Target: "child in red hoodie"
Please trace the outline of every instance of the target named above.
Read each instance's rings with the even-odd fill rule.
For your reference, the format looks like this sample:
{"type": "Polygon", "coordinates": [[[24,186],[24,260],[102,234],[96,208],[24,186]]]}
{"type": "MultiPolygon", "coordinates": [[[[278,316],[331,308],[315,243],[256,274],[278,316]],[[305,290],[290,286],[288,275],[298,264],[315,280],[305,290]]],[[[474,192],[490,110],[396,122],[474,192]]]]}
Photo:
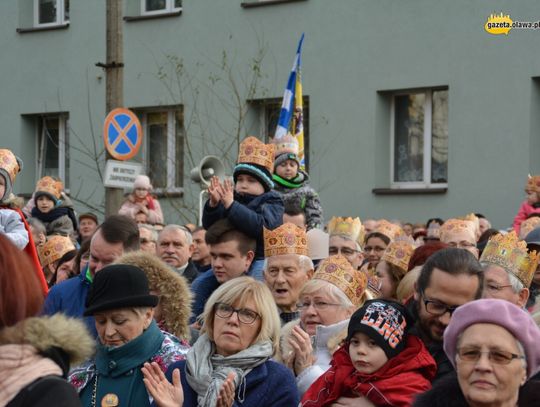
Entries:
{"type": "Polygon", "coordinates": [[[302,398],[301,407],[319,407],[330,406],[341,397],[350,398],[364,397],[376,406],[393,406],[400,407],[411,406],[415,396],[429,390],[437,369],[435,362],[419,338],[406,334],[412,323],[410,316],[404,306],[394,301],[376,299],[368,301],[354,313],[349,322],[346,343],[334,353],[330,369],[315,381],[302,398]]]}

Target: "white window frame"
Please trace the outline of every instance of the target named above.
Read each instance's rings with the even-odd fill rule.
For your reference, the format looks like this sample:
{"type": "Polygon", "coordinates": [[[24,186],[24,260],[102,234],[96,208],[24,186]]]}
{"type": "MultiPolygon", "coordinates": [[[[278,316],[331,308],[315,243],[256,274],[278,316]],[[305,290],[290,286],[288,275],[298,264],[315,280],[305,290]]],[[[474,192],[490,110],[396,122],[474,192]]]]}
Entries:
{"type": "Polygon", "coordinates": [[[155,15],[171,13],[179,11],[183,10],[182,9],[181,7],[174,7],[174,4],[175,0],[166,0],[166,4],[165,8],[161,10],[157,10],[147,11],[146,8],[146,0],[141,0],[141,15],[145,15],[146,16],[151,15],[155,15]]]}
{"type": "MultiPolygon", "coordinates": [[[[167,155],[166,159],[167,167],[167,175],[166,179],[167,184],[165,188],[154,188],[154,192],[159,194],[167,192],[168,193],[183,192],[183,187],[176,186],[176,174],[175,167],[177,159],[175,155],[176,151],[176,116],[177,108],[166,108],[162,109],[155,109],[143,111],[141,114],[141,125],[143,129],[143,138],[145,142],[143,153],[143,165],[146,171],[149,159],[148,152],[150,140],[147,130],[148,121],[147,114],[167,112],[167,155]]],[[[183,156],[181,162],[183,166],[183,156]]]]}
{"type": "Polygon", "coordinates": [[[390,116],[390,183],[392,189],[424,189],[447,188],[449,183],[431,183],[431,165],[432,143],[432,96],[434,91],[444,90],[442,89],[424,89],[425,90],[392,93],[390,116]],[[424,104],[423,145],[423,182],[397,182],[394,180],[395,144],[395,96],[411,95],[412,94],[425,94],[424,104]]]}
{"type": "Polygon", "coordinates": [[[69,23],[69,20],[65,18],[65,4],[64,0],[56,0],[56,21],[51,23],[39,23],[39,0],[34,0],[34,27],[50,27],[57,26],[69,23]]]}
{"type": "MultiPolygon", "coordinates": [[[[62,115],[41,115],[37,117],[41,122],[41,132],[36,139],[37,149],[37,155],[36,159],[37,163],[36,174],[36,180],[44,177],[43,170],[44,151],[46,142],[45,127],[42,121],[53,118],[58,119],[58,131],[59,137],[58,144],[58,176],[64,184],[64,188],[67,193],[69,193],[68,177],[66,177],[66,143],[68,136],[68,130],[69,120],[67,115],[60,114],[62,115]]],[[[40,127],[38,123],[37,129],[38,133],[40,127]]]]}

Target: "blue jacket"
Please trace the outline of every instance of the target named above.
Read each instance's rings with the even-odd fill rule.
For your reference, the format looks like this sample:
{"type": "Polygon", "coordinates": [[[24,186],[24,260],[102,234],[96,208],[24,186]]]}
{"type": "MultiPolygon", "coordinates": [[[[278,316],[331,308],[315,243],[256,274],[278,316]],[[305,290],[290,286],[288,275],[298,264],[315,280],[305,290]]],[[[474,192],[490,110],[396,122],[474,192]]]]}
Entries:
{"type": "MultiPolygon", "coordinates": [[[[233,407],[296,407],[299,403],[299,396],[294,377],[291,371],[284,366],[274,361],[268,361],[263,364],[253,369],[246,377],[246,383],[245,398],[242,404],[238,399],[238,392],[235,396],[233,407]]],[[[176,368],[180,369],[180,374],[184,395],[184,400],[183,407],[197,407],[197,394],[189,385],[186,379],[186,361],[181,361],[171,365],[167,371],[166,377],[172,382],[172,371],[176,368]]]]}
{"type": "Polygon", "coordinates": [[[93,316],[87,317],[83,317],[83,313],[85,308],[85,303],[88,291],[91,284],[86,278],[86,270],[82,270],[80,274],[58,284],[53,286],[49,291],[44,303],[43,314],[48,315],[52,315],[58,313],[62,313],[70,317],[83,319],[88,328],[90,333],[93,337],[97,337],[97,333],[93,316]]]}
{"type": "Polygon", "coordinates": [[[263,226],[268,229],[272,230],[282,225],[283,221],[284,206],[282,197],[276,191],[270,191],[257,196],[247,195],[242,195],[235,193],[232,205],[227,209],[220,203],[214,208],[210,207],[209,202],[205,204],[202,220],[203,226],[206,230],[218,220],[226,218],[240,231],[246,235],[255,239],[257,243],[255,259],[264,259],[264,251],[263,226]]]}

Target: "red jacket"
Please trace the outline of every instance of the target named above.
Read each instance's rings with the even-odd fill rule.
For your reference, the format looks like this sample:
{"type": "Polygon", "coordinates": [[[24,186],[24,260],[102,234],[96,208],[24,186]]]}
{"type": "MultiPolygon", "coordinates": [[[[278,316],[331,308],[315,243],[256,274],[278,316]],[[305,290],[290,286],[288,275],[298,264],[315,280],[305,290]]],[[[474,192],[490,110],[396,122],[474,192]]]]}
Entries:
{"type": "Polygon", "coordinates": [[[515,233],[519,235],[520,230],[520,226],[523,221],[526,220],[529,215],[533,213],[540,213],[540,208],[536,208],[532,205],[526,200],[521,205],[517,214],[514,219],[513,226],[515,233]]]}
{"type": "Polygon", "coordinates": [[[358,373],[352,364],[348,351],[348,345],[344,345],[334,353],[330,369],[315,381],[304,395],[301,402],[301,407],[322,407],[329,406],[340,397],[365,397],[377,406],[407,407],[412,405],[412,401],[416,395],[431,389],[431,381],[435,376],[437,367],[435,362],[420,339],[413,335],[409,335],[407,341],[405,349],[396,356],[390,359],[382,368],[371,374],[358,373]]]}

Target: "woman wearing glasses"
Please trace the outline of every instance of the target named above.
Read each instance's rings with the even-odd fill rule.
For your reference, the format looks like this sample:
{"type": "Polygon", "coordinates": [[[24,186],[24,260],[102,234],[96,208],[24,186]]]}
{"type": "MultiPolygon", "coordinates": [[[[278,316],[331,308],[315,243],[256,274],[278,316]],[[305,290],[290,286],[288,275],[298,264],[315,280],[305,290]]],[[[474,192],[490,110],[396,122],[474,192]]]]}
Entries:
{"type": "Polygon", "coordinates": [[[528,313],[508,301],[496,299],[484,299],[473,301],[461,306],[456,310],[444,334],[444,350],[456,370],[436,383],[432,389],[417,399],[414,406],[419,407],[427,406],[432,407],[442,406],[499,407],[536,406],[540,397],[540,383],[528,380],[540,370],[540,330],[528,313]]]}
{"type": "Polygon", "coordinates": [[[362,305],[365,298],[364,294],[367,284],[367,278],[364,273],[354,269],[345,257],[338,255],[329,257],[322,261],[312,279],[305,284],[299,295],[300,319],[285,325],[282,329],[282,337],[281,342],[282,348],[281,359],[289,366],[296,376],[296,383],[299,391],[302,396],[315,380],[329,368],[332,355],[346,335],[349,319],[356,309],[362,305]]]}
{"type": "Polygon", "coordinates": [[[278,350],[280,322],[272,295],[266,285],[249,277],[239,277],[224,283],[213,293],[206,303],[203,318],[202,334],[189,352],[185,360],[174,364],[169,368],[166,379],[156,363],[145,364],[143,372],[147,389],[159,407],[227,407],[240,405],[248,407],[296,406],[300,402],[292,374],[286,367],[270,360],[278,350]]]}

